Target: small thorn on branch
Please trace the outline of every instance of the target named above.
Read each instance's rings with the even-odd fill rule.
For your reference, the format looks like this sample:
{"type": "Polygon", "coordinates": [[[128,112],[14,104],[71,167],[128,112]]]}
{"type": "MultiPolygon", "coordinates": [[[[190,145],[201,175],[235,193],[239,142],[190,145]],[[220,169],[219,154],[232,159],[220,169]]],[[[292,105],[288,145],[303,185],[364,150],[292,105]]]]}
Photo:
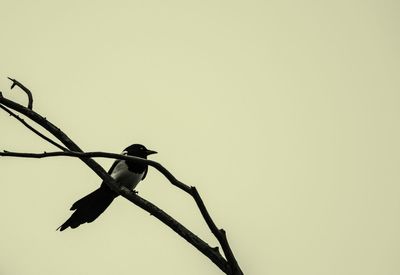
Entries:
{"type": "Polygon", "coordinates": [[[12,81],[12,85],[11,85],[10,89],[13,89],[17,84],[16,85],[17,81],[16,80],[9,77],[7,77],[8,79],[12,81]]]}
{"type": "Polygon", "coordinates": [[[10,89],[12,89],[16,86],[18,86],[20,88],[27,94],[28,98],[28,104],[27,108],[31,110],[32,110],[33,104],[33,97],[31,91],[27,88],[21,83],[15,79],[8,77],[8,79],[12,81],[12,84],[10,89]]]}

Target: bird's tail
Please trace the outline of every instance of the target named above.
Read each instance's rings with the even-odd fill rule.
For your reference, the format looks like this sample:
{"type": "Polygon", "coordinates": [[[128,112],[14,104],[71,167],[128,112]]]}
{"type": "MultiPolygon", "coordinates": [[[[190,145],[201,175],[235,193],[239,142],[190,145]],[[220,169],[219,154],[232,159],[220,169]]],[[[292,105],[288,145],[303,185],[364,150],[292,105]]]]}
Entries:
{"type": "Polygon", "coordinates": [[[102,184],[98,189],[87,195],[74,203],[70,209],[75,211],[68,220],[61,225],[58,229],[62,231],[69,227],[75,228],[84,223],[89,223],[93,221],[101,214],[105,211],[105,210],[112,202],[117,195],[116,193],[112,191],[109,187],[104,184],[102,184]]]}

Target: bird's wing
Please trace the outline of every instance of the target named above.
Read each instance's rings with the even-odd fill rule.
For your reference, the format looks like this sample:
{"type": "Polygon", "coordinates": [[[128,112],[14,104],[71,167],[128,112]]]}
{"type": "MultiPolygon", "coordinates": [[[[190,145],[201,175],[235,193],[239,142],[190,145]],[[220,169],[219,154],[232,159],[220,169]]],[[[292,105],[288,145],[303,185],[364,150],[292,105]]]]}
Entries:
{"type": "Polygon", "coordinates": [[[121,160],[118,160],[114,161],[114,162],[110,168],[108,172],[109,175],[111,175],[116,166],[121,160]]]}
{"type": "MultiPolygon", "coordinates": [[[[111,175],[116,166],[121,160],[118,160],[114,161],[114,162],[107,173],[110,175],[111,175]]],[[[103,181],[101,185],[102,187],[107,186],[108,188],[107,183],[106,185],[103,181]]]]}
{"type": "Polygon", "coordinates": [[[148,166],[146,166],[144,173],[141,180],[144,180],[147,174],[148,168],[148,166]]]}

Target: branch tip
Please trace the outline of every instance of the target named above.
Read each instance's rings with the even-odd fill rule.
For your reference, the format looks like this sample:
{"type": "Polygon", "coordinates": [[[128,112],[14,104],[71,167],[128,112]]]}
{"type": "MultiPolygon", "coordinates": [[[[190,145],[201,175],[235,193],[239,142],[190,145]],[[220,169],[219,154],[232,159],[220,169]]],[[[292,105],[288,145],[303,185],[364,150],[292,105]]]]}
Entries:
{"type": "Polygon", "coordinates": [[[21,89],[27,94],[28,98],[28,104],[27,108],[31,110],[32,110],[33,102],[33,97],[31,91],[21,83],[15,79],[8,77],[8,79],[12,81],[12,84],[10,89],[12,89],[16,86],[17,86],[21,89]]]}
{"type": "Polygon", "coordinates": [[[12,83],[10,90],[11,89],[13,89],[16,85],[16,80],[9,77],[6,77],[13,82],[12,83]]]}

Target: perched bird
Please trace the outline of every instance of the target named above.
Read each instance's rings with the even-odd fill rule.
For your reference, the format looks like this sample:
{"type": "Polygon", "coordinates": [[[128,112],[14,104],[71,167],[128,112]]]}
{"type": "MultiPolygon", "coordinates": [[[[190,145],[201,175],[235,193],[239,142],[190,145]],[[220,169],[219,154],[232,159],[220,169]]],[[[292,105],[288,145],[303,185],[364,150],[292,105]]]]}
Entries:
{"type": "MultiPolygon", "coordinates": [[[[99,215],[103,213],[106,209],[118,195],[118,194],[113,191],[103,182],[99,188],[74,203],[70,209],[75,211],[68,220],[61,225],[58,229],[62,231],[69,227],[75,228],[84,223],[89,223],[95,220],[99,215]]],[[[145,178],[148,170],[147,164],[142,164],[132,161],[120,160],[116,160],[113,164],[108,172],[108,174],[120,184],[130,189],[134,189],[140,181],[145,178]]],[[[158,153],[155,151],[149,150],[144,146],[140,144],[133,144],[125,149],[122,153],[123,155],[134,156],[146,159],[148,155],[158,153]]]]}

